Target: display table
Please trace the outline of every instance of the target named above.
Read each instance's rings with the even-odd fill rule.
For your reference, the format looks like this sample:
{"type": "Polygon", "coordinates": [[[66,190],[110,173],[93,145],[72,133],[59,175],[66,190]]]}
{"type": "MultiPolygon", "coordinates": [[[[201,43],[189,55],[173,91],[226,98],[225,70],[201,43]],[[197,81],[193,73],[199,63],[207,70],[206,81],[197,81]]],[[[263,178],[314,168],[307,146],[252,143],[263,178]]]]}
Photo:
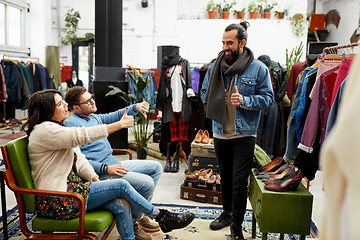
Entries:
{"type": "Polygon", "coordinates": [[[280,233],[280,239],[284,239],[284,234],[299,234],[301,240],[305,240],[305,236],[310,234],[312,206],[313,196],[301,183],[296,191],[280,192],[269,191],[264,188],[264,184],[261,180],[257,179],[253,172],[250,177],[249,196],[250,202],[253,210],[252,225],[252,238],[255,238],[256,234],[256,221],[261,231],[263,240],[267,240],[267,233],[280,233]]]}

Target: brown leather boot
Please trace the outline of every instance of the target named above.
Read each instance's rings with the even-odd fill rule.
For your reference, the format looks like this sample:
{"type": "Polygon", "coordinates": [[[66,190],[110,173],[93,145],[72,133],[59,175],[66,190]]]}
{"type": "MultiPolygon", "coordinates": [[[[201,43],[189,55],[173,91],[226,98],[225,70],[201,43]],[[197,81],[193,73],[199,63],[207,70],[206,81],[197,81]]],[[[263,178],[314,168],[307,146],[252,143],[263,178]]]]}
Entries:
{"type": "Polygon", "coordinates": [[[151,222],[149,218],[145,215],[140,219],[139,223],[146,232],[155,232],[160,231],[160,227],[159,227],[158,223],[154,222],[151,222]]]}
{"type": "Polygon", "coordinates": [[[133,225],[134,230],[135,240],[152,240],[152,237],[146,232],[144,230],[140,224],[138,223],[140,222],[135,222],[133,225]]]}

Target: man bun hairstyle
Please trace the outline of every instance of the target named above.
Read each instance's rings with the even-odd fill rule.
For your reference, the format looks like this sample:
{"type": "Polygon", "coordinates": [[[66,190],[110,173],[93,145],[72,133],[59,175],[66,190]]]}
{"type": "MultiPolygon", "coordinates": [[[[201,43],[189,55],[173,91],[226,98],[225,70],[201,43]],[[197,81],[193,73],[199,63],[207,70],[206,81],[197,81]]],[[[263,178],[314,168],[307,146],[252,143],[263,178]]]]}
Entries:
{"type": "Polygon", "coordinates": [[[242,21],[238,24],[230,24],[227,28],[226,26],[225,32],[230,31],[235,29],[239,31],[238,32],[236,36],[239,41],[239,42],[244,39],[247,43],[247,28],[251,25],[246,21],[242,21]]]}

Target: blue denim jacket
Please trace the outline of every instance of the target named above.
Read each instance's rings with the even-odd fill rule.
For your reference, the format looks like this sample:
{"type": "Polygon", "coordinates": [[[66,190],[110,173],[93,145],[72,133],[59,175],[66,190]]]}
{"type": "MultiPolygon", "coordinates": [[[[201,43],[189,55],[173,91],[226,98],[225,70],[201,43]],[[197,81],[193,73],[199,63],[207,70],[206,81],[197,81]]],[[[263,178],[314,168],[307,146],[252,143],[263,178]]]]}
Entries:
{"type": "MultiPolygon", "coordinates": [[[[237,134],[256,135],[260,119],[260,111],[270,106],[274,103],[274,94],[272,88],[270,75],[268,70],[263,63],[255,59],[241,74],[236,74],[235,84],[238,88],[239,93],[242,95],[242,101],[240,107],[236,107],[236,113],[235,126],[237,134]]],[[[209,68],[204,79],[201,90],[201,99],[204,100],[208,86],[210,74],[214,64],[212,64],[209,68]]],[[[223,125],[213,120],[213,132],[220,135],[223,135],[223,125]]],[[[225,88],[228,88],[232,76],[226,75],[224,81],[225,88]]],[[[219,90],[224,91],[224,89],[219,89],[219,90]]]]}

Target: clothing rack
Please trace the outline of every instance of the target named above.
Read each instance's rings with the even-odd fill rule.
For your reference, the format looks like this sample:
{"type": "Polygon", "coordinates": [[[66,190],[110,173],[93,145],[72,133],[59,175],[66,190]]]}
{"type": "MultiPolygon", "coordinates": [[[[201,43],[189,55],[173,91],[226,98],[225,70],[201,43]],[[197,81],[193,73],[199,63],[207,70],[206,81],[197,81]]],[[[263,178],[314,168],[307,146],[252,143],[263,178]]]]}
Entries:
{"type": "Polygon", "coordinates": [[[15,56],[3,55],[3,60],[17,60],[25,62],[29,62],[30,61],[35,63],[35,62],[39,63],[39,58],[35,57],[29,57],[15,56]]]}
{"type": "MultiPolygon", "coordinates": [[[[6,116],[6,101],[3,102],[3,121],[4,121],[1,127],[2,128],[10,128],[12,131],[13,134],[15,132],[11,126],[17,126],[22,123],[21,121],[15,118],[14,119],[10,119],[9,122],[7,121],[6,116]]],[[[2,58],[5,62],[5,60],[27,62],[39,63],[39,58],[35,57],[25,56],[27,57],[21,56],[17,56],[11,55],[13,56],[7,55],[3,55],[2,58]]]]}
{"type": "Polygon", "coordinates": [[[354,48],[359,46],[360,44],[360,43],[353,43],[351,44],[347,44],[338,46],[328,47],[324,48],[322,54],[321,58],[322,62],[325,58],[326,59],[343,60],[344,62],[345,58],[353,58],[355,57],[355,53],[353,53],[353,50],[354,48]],[[340,50],[343,52],[341,54],[337,51],[340,50]],[[350,51],[351,49],[351,53],[350,51]]]}
{"type": "Polygon", "coordinates": [[[354,43],[350,44],[342,45],[339,46],[327,47],[323,49],[323,53],[321,54],[326,54],[326,52],[331,51],[333,51],[339,49],[344,49],[353,48],[359,46],[360,43],[354,43]]]}

